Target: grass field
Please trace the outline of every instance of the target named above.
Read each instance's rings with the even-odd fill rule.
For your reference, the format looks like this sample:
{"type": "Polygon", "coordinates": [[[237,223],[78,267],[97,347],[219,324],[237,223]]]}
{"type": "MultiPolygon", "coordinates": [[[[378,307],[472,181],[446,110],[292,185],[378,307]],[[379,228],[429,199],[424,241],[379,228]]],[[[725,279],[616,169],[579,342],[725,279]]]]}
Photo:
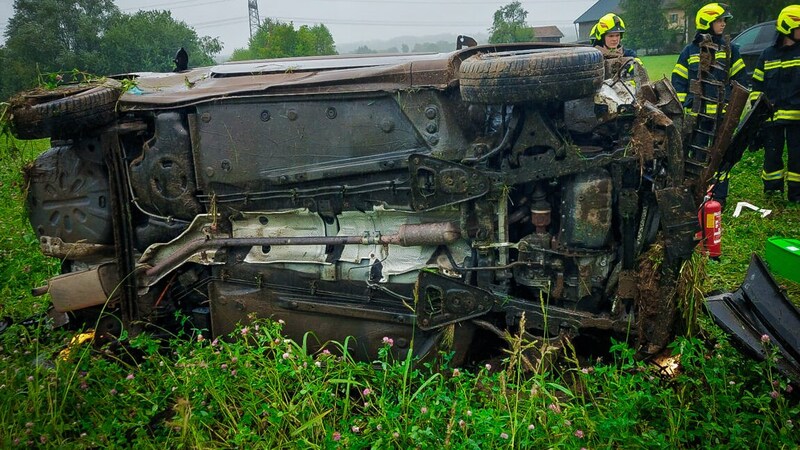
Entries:
{"type": "Polygon", "coordinates": [[[644,66],[647,70],[651,80],[657,80],[665,77],[670,80],[671,74],[677,60],[678,54],[673,55],[668,55],[646,56],[641,57],[644,66]]]}
{"type": "MultiPolygon", "coordinates": [[[[701,318],[702,329],[695,335],[678,337],[669,348],[681,365],[675,374],[634,358],[634,350],[625,342],[615,342],[609,354],[588,359],[567,351],[559,364],[537,364],[532,371],[523,371],[523,356],[546,350],[542,343],[509,336],[509,352],[502,364],[461,369],[449,367],[447,353],[434,362],[417,364],[409,360],[394,361],[387,350],[371,365],[335,355],[346,346],[331,342],[329,352],[307,353],[305,344],[284,340],[279,323],[264,321],[237,330],[227,339],[206,339],[198,334],[176,336],[167,343],[146,336],[124,337],[113,347],[74,346],[68,355],[61,354],[75,333],[51,329],[44,323],[29,326],[13,325],[0,335],[0,448],[375,448],[379,449],[598,448],[798,448],[799,388],[777,372],[772,357],[759,364],[743,357],[708,320],[701,318]]],[[[2,136],[0,142],[0,234],[1,314],[18,321],[47,307],[47,297],[32,298],[29,291],[57,273],[59,262],[42,257],[25,215],[22,167],[48,146],[47,141],[17,142],[2,136]]],[[[759,177],[761,153],[748,153],[733,172],[729,205],[743,200],[774,211],[764,219],[752,212],[733,219],[731,206],[724,213],[723,255],[718,262],[702,259],[707,274],[701,281],[704,290],[732,290],[742,283],[751,252],[762,254],[766,238],[772,235],[797,236],[800,225],[800,207],[762,196],[759,177]]],[[[646,67],[668,74],[673,57],[644,58],[646,67]]],[[[795,300],[800,299],[800,285],[778,279],[795,300]]],[[[765,341],[765,350],[774,355],[775,348],[765,341]]]]}

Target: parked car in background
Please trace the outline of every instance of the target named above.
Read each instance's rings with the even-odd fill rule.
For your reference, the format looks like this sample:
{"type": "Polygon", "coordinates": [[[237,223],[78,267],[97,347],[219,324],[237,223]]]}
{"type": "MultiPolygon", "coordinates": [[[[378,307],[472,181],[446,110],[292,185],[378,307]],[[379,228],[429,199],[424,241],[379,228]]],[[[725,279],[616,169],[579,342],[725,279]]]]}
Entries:
{"type": "Polygon", "coordinates": [[[745,63],[748,76],[748,81],[751,77],[759,56],[763,50],[774,43],[776,34],[775,21],[769,21],[754,25],[747,29],[733,38],[731,42],[739,45],[740,49],[741,55],[745,63]]]}

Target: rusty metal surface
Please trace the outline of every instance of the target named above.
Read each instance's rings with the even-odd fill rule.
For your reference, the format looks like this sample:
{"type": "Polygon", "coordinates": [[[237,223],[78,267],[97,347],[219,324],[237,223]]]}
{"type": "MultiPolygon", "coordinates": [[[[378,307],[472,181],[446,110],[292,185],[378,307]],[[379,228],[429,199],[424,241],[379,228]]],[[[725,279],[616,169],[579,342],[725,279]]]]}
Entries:
{"type": "Polygon", "coordinates": [[[337,94],[359,92],[390,92],[417,87],[433,87],[443,89],[456,82],[455,71],[460,61],[476,53],[494,51],[506,51],[561,47],[569,47],[564,45],[529,43],[525,44],[488,45],[465,48],[451,53],[435,54],[356,57],[350,56],[292,58],[254,63],[250,62],[233,63],[215,68],[206,67],[173,74],[139,73],[130,74],[135,77],[142,94],[124,93],[120,99],[119,106],[121,110],[140,109],[189,104],[220,96],[337,94]]]}
{"type": "Polygon", "coordinates": [[[118,282],[116,266],[112,264],[105,264],[85,271],[68,273],[48,280],[48,292],[51,297],[54,308],[60,312],[68,312],[104,304],[114,298],[118,282]]]}

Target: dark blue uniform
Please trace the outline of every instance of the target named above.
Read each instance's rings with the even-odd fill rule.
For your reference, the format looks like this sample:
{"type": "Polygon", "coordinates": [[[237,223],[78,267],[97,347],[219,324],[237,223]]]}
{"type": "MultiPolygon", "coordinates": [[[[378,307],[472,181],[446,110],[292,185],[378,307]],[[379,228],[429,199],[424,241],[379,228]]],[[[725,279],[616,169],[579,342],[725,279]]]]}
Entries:
{"type": "Polygon", "coordinates": [[[783,191],[785,178],[788,188],[788,200],[800,203],[800,42],[789,46],[783,46],[783,37],[779,36],[775,45],[766,48],[760,56],[753,74],[753,97],[762,91],[775,108],[774,114],[763,131],[765,150],[763,171],[761,175],[765,191],[783,191]],[[782,158],[784,146],[788,147],[788,166],[785,171],[782,158]]]}

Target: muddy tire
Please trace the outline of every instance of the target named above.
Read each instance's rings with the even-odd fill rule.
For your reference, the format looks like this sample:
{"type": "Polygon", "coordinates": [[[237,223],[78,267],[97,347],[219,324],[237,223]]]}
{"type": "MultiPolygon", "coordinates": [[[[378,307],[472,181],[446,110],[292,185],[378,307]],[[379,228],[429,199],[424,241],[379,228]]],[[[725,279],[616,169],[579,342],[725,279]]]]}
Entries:
{"type": "Polygon", "coordinates": [[[482,54],[475,55],[463,61],[459,67],[460,90],[463,101],[478,103],[511,103],[561,101],[571,100],[594,94],[601,85],[604,75],[604,66],[602,54],[598,50],[588,47],[575,47],[514,52],[482,54]]]}
{"type": "Polygon", "coordinates": [[[11,99],[11,115],[12,131],[18,139],[36,139],[50,137],[64,137],[78,134],[84,130],[107,124],[114,120],[116,104],[121,92],[121,85],[112,79],[103,83],[77,86],[63,86],[51,91],[34,90],[23,93],[11,99]]]}

